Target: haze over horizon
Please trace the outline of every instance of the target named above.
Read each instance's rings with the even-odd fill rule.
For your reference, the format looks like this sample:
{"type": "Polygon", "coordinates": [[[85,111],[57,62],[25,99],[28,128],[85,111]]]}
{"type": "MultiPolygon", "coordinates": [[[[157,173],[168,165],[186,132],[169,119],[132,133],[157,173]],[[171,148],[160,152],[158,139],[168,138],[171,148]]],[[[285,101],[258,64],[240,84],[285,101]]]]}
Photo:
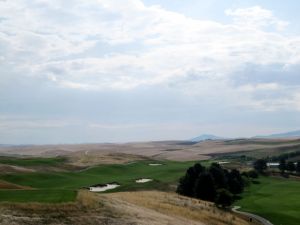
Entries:
{"type": "Polygon", "coordinates": [[[218,1],[180,0],[85,0],[18,0],[14,1],[0,0],[0,144],[40,144],[138,141],[188,139],[207,133],[226,137],[247,137],[298,130],[300,126],[300,14],[300,3],[292,0],[283,1],[233,0],[218,1]]]}

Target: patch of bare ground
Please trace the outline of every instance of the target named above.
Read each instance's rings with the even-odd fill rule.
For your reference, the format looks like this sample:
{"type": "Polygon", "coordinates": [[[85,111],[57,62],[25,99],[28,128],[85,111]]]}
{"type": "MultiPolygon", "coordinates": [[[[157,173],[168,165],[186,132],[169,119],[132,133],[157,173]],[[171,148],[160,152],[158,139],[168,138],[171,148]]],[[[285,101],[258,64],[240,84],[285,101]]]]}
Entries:
{"type": "Polygon", "coordinates": [[[96,224],[105,225],[202,225],[213,225],[247,225],[248,223],[237,216],[230,213],[221,211],[216,208],[210,203],[179,196],[175,194],[154,191],[142,192],[132,192],[109,194],[97,194],[86,191],[80,191],[76,202],[72,203],[56,204],[21,203],[4,203],[0,204],[0,225],[38,225],[42,224],[61,225],[69,224],[78,225],[92,225],[96,224]]]}
{"type": "Polygon", "coordinates": [[[77,152],[68,156],[68,163],[72,165],[84,167],[85,166],[90,166],[102,164],[121,164],[128,163],[134,161],[149,159],[149,158],[144,156],[138,155],[129,154],[114,152],[110,153],[106,153],[91,151],[91,152],[87,150],[88,151],[82,152],[77,152]]]}
{"type": "Polygon", "coordinates": [[[6,181],[0,180],[0,190],[3,189],[19,190],[24,189],[22,190],[26,189],[29,190],[27,189],[32,189],[31,187],[23,186],[11,183],[6,181]]]}
{"type": "Polygon", "coordinates": [[[35,172],[35,170],[31,168],[27,168],[19,166],[10,165],[4,164],[0,164],[0,169],[1,173],[22,173],[35,172]]]}
{"type": "Polygon", "coordinates": [[[27,166],[26,167],[13,165],[5,164],[0,164],[0,170],[2,174],[18,173],[22,173],[41,172],[57,172],[74,171],[79,170],[84,168],[82,166],[78,166],[68,163],[62,163],[56,166],[43,165],[27,166]]]}

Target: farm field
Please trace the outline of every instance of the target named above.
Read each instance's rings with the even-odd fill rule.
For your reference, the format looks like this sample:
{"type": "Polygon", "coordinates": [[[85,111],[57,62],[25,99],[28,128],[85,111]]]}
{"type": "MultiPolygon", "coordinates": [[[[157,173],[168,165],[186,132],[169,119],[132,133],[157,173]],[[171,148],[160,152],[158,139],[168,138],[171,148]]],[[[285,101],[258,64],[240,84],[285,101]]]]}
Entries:
{"type": "Polygon", "coordinates": [[[116,182],[120,184],[120,186],[112,191],[122,191],[145,190],[155,189],[158,190],[174,190],[179,178],[184,175],[186,169],[196,162],[186,162],[158,161],[163,165],[159,166],[148,166],[152,161],[140,161],[129,164],[102,165],[79,171],[67,172],[41,172],[19,173],[4,174],[0,175],[0,180],[1,180],[22,186],[30,187],[35,190],[0,190],[0,201],[27,202],[25,201],[48,202],[61,202],[74,200],[76,196],[75,192],[79,189],[88,187],[92,185],[116,182]],[[136,183],[135,180],[141,178],[149,178],[154,180],[147,183],[136,183]]]}
{"type": "Polygon", "coordinates": [[[66,158],[61,157],[45,158],[40,157],[24,158],[11,157],[5,156],[1,156],[0,158],[0,162],[1,164],[5,164],[19,166],[58,166],[66,161],[66,158]]]}
{"type": "Polygon", "coordinates": [[[242,206],[241,210],[256,214],[261,216],[269,220],[276,225],[298,225],[300,220],[300,197],[299,193],[300,187],[300,182],[295,180],[289,179],[280,178],[264,177],[260,177],[259,180],[260,184],[253,184],[249,187],[245,191],[242,196],[242,199],[235,203],[235,205],[242,206]]]}

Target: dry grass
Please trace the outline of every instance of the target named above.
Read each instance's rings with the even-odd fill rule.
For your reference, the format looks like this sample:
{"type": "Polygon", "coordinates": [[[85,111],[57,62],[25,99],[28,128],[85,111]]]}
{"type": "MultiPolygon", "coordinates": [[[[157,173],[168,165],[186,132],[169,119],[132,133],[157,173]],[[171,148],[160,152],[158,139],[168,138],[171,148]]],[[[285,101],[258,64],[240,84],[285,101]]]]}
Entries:
{"type": "Polygon", "coordinates": [[[26,224],[30,225],[51,224],[63,225],[67,224],[78,225],[92,225],[96,224],[103,225],[169,225],[181,225],[185,224],[196,225],[202,225],[204,224],[195,222],[189,223],[183,219],[178,220],[174,217],[166,216],[152,210],[141,207],[107,196],[100,195],[86,191],[79,191],[76,203],[54,204],[40,204],[36,203],[24,204],[16,203],[12,204],[8,203],[4,203],[0,204],[0,225],[20,225],[26,224]]]}
{"type": "Polygon", "coordinates": [[[224,224],[229,225],[246,225],[250,223],[231,213],[223,211],[217,208],[211,203],[203,201],[180,196],[176,194],[153,191],[147,191],[145,192],[132,192],[118,193],[108,194],[111,196],[131,203],[137,205],[150,209],[154,210],[160,213],[174,217],[187,219],[188,220],[197,221],[201,222],[205,224],[216,225],[220,225],[224,224]]]}
{"type": "Polygon", "coordinates": [[[71,165],[82,166],[91,166],[101,164],[122,164],[134,161],[150,159],[144,156],[128,154],[115,152],[111,153],[90,151],[85,151],[83,152],[77,152],[68,156],[68,161],[71,165]]]}
{"type": "Polygon", "coordinates": [[[180,196],[172,193],[168,193],[152,191],[142,192],[132,192],[108,194],[97,194],[86,191],[79,191],[76,203],[54,204],[40,204],[36,203],[24,204],[10,204],[8,203],[0,205],[0,224],[16,224],[14,225],[25,224],[35,225],[42,224],[63,224],[86,225],[92,224],[115,225],[186,225],[247,225],[248,223],[236,216],[230,213],[221,211],[216,208],[210,203],[180,196]]]}
{"type": "Polygon", "coordinates": [[[226,141],[222,140],[216,141],[206,141],[191,145],[192,144],[183,144],[177,141],[146,142],[117,144],[88,144],[66,145],[53,145],[31,146],[20,146],[0,147],[0,154],[17,154],[36,156],[65,156],[69,158],[73,164],[82,166],[99,164],[102,163],[125,163],[129,161],[138,160],[147,157],[164,160],[164,159],[181,161],[194,160],[202,160],[210,158],[211,154],[229,153],[245,151],[250,151],[262,149],[267,151],[282,147],[290,147],[299,145],[300,140],[280,139],[253,139],[247,140],[240,140],[226,141]]]}

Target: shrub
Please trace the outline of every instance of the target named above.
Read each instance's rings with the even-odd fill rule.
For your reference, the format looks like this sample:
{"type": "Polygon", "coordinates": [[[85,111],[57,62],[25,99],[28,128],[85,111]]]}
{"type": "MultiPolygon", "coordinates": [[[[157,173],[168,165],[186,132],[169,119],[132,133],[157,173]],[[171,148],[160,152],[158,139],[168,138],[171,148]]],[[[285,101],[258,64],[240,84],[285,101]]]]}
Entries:
{"type": "Polygon", "coordinates": [[[224,189],[220,189],[217,191],[216,200],[215,198],[215,203],[217,206],[221,206],[223,208],[229,207],[231,204],[232,206],[232,204],[234,200],[233,196],[228,190],[224,189]]]}
{"type": "Polygon", "coordinates": [[[249,177],[254,179],[257,178],[258,178],[258,174],[255,170],[251,170],[247,172],[247,173],[249,177]]]}
{"type": "Polygon", "coordinates": [[[267,168],[267,164],[266,160],[262,159],[259,159],[255,161],[253,165],[255,170],[260,173],[263,173],[267,168]]]}

